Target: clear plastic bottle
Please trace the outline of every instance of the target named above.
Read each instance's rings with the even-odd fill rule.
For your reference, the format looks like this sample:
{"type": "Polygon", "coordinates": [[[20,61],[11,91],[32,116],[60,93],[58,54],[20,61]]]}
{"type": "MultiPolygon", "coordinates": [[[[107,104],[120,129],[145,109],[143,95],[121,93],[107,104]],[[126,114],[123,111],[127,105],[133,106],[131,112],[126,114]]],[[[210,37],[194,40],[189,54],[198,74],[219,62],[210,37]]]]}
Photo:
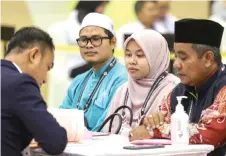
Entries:
{"type": "Polygon", "coordinates": [[[187,114],[184,110],[184,108],[181,102],[183,98],[188,98],[185,96],[179,96],[177,97],[178,103],[175,111],[171,116],[171,141],[172,145],[188,145],[189,143],[189,135],[188,130],[189,118],[187,114]]]}

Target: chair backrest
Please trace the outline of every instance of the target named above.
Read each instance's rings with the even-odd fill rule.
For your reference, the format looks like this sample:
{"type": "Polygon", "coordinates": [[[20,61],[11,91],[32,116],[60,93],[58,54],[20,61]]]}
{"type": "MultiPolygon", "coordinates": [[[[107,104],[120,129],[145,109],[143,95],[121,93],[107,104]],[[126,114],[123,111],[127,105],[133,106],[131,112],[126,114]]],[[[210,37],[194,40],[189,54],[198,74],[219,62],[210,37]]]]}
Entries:
{"type": "Polygon", "coordinates": [[[168,49],[169,47],[170,52],[172,52],[174,48],[174,34],[162,34],[162,35],[166,40],[168,44],[168,49]]]}
{"type": "Polygon", "coordinates": [[[15,30],[15,28],[10,26],[5,26],[1,25],[1,40],[5,41],[9,41],[14,34],[15,30]]]}
{"type": "Polygon", "coordinates": [[[1,25],[1,41],[3,41],[4,52],[4,56],[6,55],[6,51],[7,41],[8,43],[13,35],[14,35],[15,31],[15,27],[7,26],[5,26],[1,25]]]}

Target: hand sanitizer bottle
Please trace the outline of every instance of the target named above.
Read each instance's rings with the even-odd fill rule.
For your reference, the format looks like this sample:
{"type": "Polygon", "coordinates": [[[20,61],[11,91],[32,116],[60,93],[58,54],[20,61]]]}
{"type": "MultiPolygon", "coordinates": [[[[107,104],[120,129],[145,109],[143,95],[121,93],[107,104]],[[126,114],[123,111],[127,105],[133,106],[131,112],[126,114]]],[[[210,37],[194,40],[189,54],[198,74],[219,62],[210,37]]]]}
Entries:
{"type": "Polygon", "coordinates": [[[189,118],[187,114],[184,110],[184,108],[181,102],[183,98],[188,98],[185,96],[179,96],[177,97],[178,103],[176,107],[176,111],[171,115],[171,144],[174,145],[188,145],[189,143],[189,135],[188,130],[189,118]]]}

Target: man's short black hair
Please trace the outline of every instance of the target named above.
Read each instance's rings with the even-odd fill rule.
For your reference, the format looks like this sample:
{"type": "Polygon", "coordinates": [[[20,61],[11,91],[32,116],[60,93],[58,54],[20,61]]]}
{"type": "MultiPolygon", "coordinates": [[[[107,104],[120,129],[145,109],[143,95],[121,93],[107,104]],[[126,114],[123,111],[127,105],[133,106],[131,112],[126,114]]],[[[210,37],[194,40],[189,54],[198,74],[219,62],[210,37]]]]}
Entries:
{"type": "Polygon", "coordinates": [[[109,37],[110,41],[114,36],[110,31],[104,28],[103,27],[104,31],[104,33],[109,37]]]}
{"type": "Polygon", "coordinates": [[[109,0],[106,0],[102,1],[104,0],[89,1],[79,0],[74,9],[75,10],[81,10],[86,11],[90,13],[91,12],[95,12],[96,8],[103,4],[104,3],[109,3],[109,0]]]}
{"type": "MultiPolygon", "coordinates": [[[[105,33],[109,38],[110,42],[111,40],[114,36],[110,31],[104,28],[103,28],[105,33]]],[[[114,49],[112,51],[114,54],[114,49]]]]}
{"type": "Polygon", "coordinates": [[[11,50],[15,48],[26,49],[33,46],[34,44],[38,44],[42,50],[40,50],[44,53],[46,47],[51,48],[49,49],[54,50],[55,48],[52,38],[49,35],[49,34],[42,30],[36,27],[24,27],[16,32],[11,39],[8,45],[7,52],[6,50],[6,55],[8,55],[11,51],[11,50]]]}
{"type": "Polygon", "coordinates": [[[75,10],[78,12],[77,18],[80,24],[81,24],[83,20],[86,15],[92,12],[96,12],[96,9],[104,3],[109,3],[109,1],[108,0],[102,1],[104,0],[95,1],[97,0],[93,1],[95,0],[92,1],[88,0],[90,1],[79,0],[74,9],[75,10]]]}
{"type": "Polygon", "coordinates": [[[156,0],[152,0],[148,1],[137,0],[134,7],[134,12],[135,10],[136,15],[141,11],[145,3],[146,2],[150,2],[157,3],[157,1],[156,0]]]}

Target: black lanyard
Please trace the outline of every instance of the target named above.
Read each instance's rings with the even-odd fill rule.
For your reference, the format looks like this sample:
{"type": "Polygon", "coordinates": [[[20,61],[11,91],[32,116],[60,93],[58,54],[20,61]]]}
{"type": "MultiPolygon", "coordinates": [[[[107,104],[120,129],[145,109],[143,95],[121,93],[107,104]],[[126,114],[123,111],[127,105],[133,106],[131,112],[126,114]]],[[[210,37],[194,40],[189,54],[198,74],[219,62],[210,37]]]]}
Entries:
{"type": "Polygon", "coordinates": [[[192,117],[193,105],[194,101],[192,100],[190,104],[189,109],[188,115],[189,117],[189,121],[192,121],[192,117]]]}
{"type": "MultiPolygon", "coordinates": [[[[114,66],[116,64],[116,60],[114,57],[106,69],[102,74],[98,82],[97,83],[97,84],[91,94],[88,100],[85,105],[84,109],[85,113],[88,109],[91,103],[92,99],[96,92],[103,80],[114,66]]],[[[92,74],[92,72],[90,72],[87,77],[86,76],[85,82],[82,88],[81,92],[79,96],[78,101],[76,105],[76,108],[78,108],[82,97],[84,91],[89,79],[92,74]]]]}
{"type": "MultiPolygon", "coordinates": [[[[141,114],[140,114],[142,118],[145,114],[145,110],[148,102],[155,89],[156,89],[162,80],[167,76],[168,72],[167,73],[166,71],[162,73],[156,80],[149,91],[149,92],[147,96],[141,109],[141,114]]],[[[128,88],[127,89],[124,102],[124,106],[127,105],[129,95],[128,88]]],[[[124,117],[125,113],[124,108],[122,114],[124,117]]]]}

